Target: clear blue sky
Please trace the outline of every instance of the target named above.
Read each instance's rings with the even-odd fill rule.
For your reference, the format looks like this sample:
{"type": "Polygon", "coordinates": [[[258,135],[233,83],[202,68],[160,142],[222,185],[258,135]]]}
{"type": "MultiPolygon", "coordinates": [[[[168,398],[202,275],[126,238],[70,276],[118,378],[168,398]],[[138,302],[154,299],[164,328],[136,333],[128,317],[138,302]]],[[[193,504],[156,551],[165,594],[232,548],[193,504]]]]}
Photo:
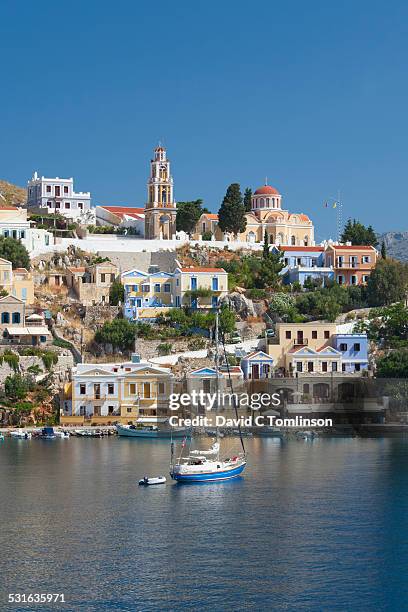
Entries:
{"type": "Polygon", "coordinates": [[[144,205],[150,155],[159,138],[167,146],[175,182],[176,200],[203,198],[210,210],[217,211],[228,183],[235,182],[255,188],[264,182],[264,177],[283,194],[285,209],[309,214],[315,222],[317,240],[335,235],[335,210],[322,208],[324,200],[341,190],[345,217],[354,216],[380,230],[408,230],[406,211],[408,105],[407,100],[408,5],[402,2],[350,1],[339,2],[271,1],[111,1],[78,0],[22,2],[3,0],[0,9],[1,106],[0,121],[0,177],[24,186],[34,169],[48,176],[74,176],[77,190],[91,190],[94,204],[144,205]]]}

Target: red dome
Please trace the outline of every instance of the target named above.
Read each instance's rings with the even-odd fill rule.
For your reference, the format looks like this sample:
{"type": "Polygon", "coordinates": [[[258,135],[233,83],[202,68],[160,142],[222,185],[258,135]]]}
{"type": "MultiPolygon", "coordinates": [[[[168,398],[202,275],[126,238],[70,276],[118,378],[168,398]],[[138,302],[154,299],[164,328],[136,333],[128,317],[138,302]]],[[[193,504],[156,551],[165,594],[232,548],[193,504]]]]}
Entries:
{"type": "Polygon", "coordinates": [[[278,191],[273,187],[268,185],[264,185],[256,190],[254,194],[255,195],[280,195],[278,191]]]}

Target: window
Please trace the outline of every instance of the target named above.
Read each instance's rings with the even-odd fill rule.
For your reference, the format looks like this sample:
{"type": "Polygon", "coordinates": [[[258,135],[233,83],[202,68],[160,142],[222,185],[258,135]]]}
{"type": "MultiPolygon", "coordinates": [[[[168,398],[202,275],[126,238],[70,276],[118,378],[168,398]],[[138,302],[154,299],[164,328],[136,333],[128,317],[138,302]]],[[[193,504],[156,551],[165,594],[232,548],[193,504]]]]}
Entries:
{"type": "Polygon", "coordinates": [[[17,239],[18,235],[17,237],[17,230],[12,230],[12,235],[13,239],[17,239]]]}
{"type": "Polygon", "coordinates": [[[12,315],[12,323],[20,324],[21,317],[19,312],[13,312],[12,315]]]}
{"type": "Polygon", "coordinates": [[[355,343],[353,349],[354,347],[354,351],[360,351],[361,347],[360,343],[355,343]]]}
{"type": "Polygon", "coordinates": [[[114,384],[112,383],[108,383],[108,394],[114,394],[114,384]]]}
{"type": "Polygon", "coordinates": [[[3,312],[1,315],[1,323],[3,323],[8,324],[10,321],[10,316],[9,312],[3,312]]]}
{"type": "Polygon", "coordinates": [[[49,208],[52,207],[52,202],[51,201],[47,201],[47,205],[49,208]]]}
{"type": "Polygon", "coordinates": [[[65,209],[70,209],[70,207],[71,207],[69,202],[65,202],[65,209]]]}
{"type": "Polygon", "coordinates": [[[212,289],[213,291],[217,291],[218,289],[218,278],[214,277],[212,280],[212,289]]]}
{"type": "Polygon", "coordinates": [[[94,416],[101,416],[101,407],[99,406],[95,406],[94,409],[94,416]]]}
{"type": "Polygon", "coordinates": [[[80,393],[81,395],[85,395],[86,393],[86,384],[82,383],[79,385],[80,393]]]}
{"type": "Polygon", "coordinates": [[[308,362],[308,372],[313,372],[314,370],[314,363],[312,362],[308,362]]]}
{"type": "Polygon", "coordinates": [[[317,330],[312,330],[312,339],[317,339],[317,330]]]}
{"type": "Polygon", "coordinates": [[[354,364],[355,368],[355,371],[360,371],[361,369],[361,365],[360,363],[356,363],[354,364]]]}
{"type": "Polygon", "coordinates": [[[51,185],[47,185],[46,187],[46,191],[47,193],[51,193],[51,185]]]}
{"type": "Polygon", "coordinates": [[[23,239],[25,238],[25,230],[21,230],[20,233],[20,238],[23,239]]]}
{"type": "Polygon", "coordinates": [[[129,394],[132,395],[136,395],[136,384],[134,383],[130,383],[129,386],[129,394]]]}
{"type": "Polygon", "coordinates": [[[346,364],[343,363],[342,366],[342,372],[345,372],[346,370],[346,364]]]}
{"type": "Polygon", "coordinates": [[[329,330],[325,330],[324,333],[324,337],[325,339],[329,339],[330,337],[330,332],[329,330]]]}
{"type": "Polygon", "coordinates": [[[370,256],[363,256],[362,258],[362,262],[365,263],[365,264],[370,263],[371,259],[370,256]]]}
{"type": "Polygon", "coordinates": [[[83,203],[79,202],[78,205],[78,209],[81,209],[82,211],[83,207],[83,203]]]}
{"type": "Polygon", "coordinates": [[[339,285],[343,285],[344,283],[344,277],[342,275],[338,275],[337,277],[337,281],[339,285]]]}
{"type": "Polygon", "coordinates": [[[328,363],[326,362],[322,362],[322,372],[327,372],[328,370],[328,363]]]}
{"type": "Polygon", "coordinates": [[[306,382],[303,386],[303,393],[305,394],[309,394],[310,392],[310,385],[307,383],[306,382]]]}
{"type": "Polygon", "coordinates": [[[109,415],[113,415],[114,411],[114,406],[109,405],[108,408],[108,413],[109,415]]]}
{"type": "Polygon", "coordinates": [[[151,398],[151,387],[150,383],[143,383],[143,397],[146,398],[151,398]]]}
{"type": "Polygon", "coordinates": [[[163,383],[158,383],[158,392],[161,396],[162,395],[165,393],[165,384],[163,383]]]}
{"type": "Polygon", "coordinates": [[[191,290],[193,290],[197,289],[197,278],[191,278],[191,290]]]}
{"type": "Polygon", "coordinates": [[[180,296],[176,296],[176,301],[175,299],[176,307],[180,307],[180,296]]]}
{"type": "Polygon", "coordinates": [[[61,206],[59,202],[56,202],[55,204],[55,208],[61,209],[60,208],[61,206]]]}
{"type": "Polygon", "coordinates": [[[68,186],[64,186],[64,194],[68,194],[69,191],[68,186]]]}
{"type": "Polygon", "coordinates": [[[340,347],[340,351],[344,352],[347,351],[347,347],[348,348],[346,343],[341,343],[339,349],[340,347]]]}
{"type": "Polygon", "coordinates": [[[55,186],[54,189],[55,196],[58,197],[60,196],[60,186],[55,186]]]}
{"type": "Polygon", "coordinates": [[[362,279],[363,283],[367,283],[368,281],[369,275],[363,275],[362,279]]]}
{"type": "Polygon", "coordinates": [[[285,338],[287,339],[291,339],[291,332],[290,330],[286,330],[285,334],[285,338]]]}
{"type": "Polygon", "coordinates": [[[138,287],[137,285],[133,285],[131,289],[132,291],[136,292],[138,291],[138,287]]]}
{"type": "Polygon", "coordinates": [[[166,283],[165,285],[164,283],[164,292],[166,293],[170,293],[170,288],[171,290],[170,284],[166,283]]]}
{"type": "Polygon", "coordinates": [[[156,293],[160,293],[161,289],[161,287],[160,283],[156,283],[155,286],[155,291],[156,293]]]}
{"type": "Polygon", "coordinates": [[[105,277],[106,277],[105,273],[101,273],[100,277],[101,283],[105,283],[105,277]]]}
{"type": "Polygon", "coordinates": [[[303,370],[303,366],[302,362],[297,362],[296,365],[296,371],[298,372],[302,372],[303,370]]]}
{"type": "Polygon", "coordinates": [[[218,306],[218,297],[216,296],[212,296],[212,301],[211,299],[212,307],[212,308],[216,309],[218,306]]]}
{"type": "Polygon", "coordinates": [[[148,293],[150,290],[150,285],[142,285],[142,292],[144,293],[148,293]]]}
{"type": "Polygon", "coordinates": [[[333,372],[337,372],[338,368],[337,366],[338,366],[337,362],[333,362],[332,365],[332,370],[333,372]]]}
{"type": "Polygon", "coordinates": [[[85,416],[86,414],[86,406],[82,405],[81,405],[79,410],[80,414],[80,416],[85,416]]]}
{"type": "Polygon", "coordinates": [[[101,395],[100,387],[100,383],[96,383],[95,385],[94,383],[94,398],[96,399],[100,399],[101,395]]]}
{"type": "Polygon", "coordinates": [[[351,285],[356,285],[358,281],[357,282],[357,277],[356,275],[352,275],[351,278],[351,285]]]}

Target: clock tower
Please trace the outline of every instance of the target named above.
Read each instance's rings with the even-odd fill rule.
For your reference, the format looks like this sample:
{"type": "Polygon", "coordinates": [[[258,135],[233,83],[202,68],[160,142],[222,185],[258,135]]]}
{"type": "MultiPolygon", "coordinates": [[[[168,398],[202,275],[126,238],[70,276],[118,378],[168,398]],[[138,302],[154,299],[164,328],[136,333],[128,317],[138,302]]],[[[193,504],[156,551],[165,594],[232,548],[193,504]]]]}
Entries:
{"type": "Polygon", "coordinates": [[[148,197],[145,210],[145,239],[172,239],[176,232],[176,205],[173,194],[173,179],[170,173],[170,163],[167,157],[165,148],[160,145],[154,149],[154,156],[150,163],[150,175],[147,187],[148,193],[148,197]]]}

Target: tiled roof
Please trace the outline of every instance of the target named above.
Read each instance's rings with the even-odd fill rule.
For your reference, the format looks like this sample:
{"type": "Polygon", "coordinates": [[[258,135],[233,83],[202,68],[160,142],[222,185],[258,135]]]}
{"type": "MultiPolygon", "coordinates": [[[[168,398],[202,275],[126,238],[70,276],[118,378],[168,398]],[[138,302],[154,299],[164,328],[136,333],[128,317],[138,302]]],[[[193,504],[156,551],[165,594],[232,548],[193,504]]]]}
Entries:
{"type": "Polygon", "coordinates": [[[264,185],[256,190],[254,194],[255,195],[279,195],[279,192],[273,187],[268,185],[264,185]]]}
{"type": "Polygon", "coordinates": [[[204,213],[208,219],[214,220],[218,220],[218,214],[208,213],[204,213]]]}
{"type": "Polygon", "coordinates": [[[118,216],[119,217],[123,217],[124,214],[131,216],[143,214],[145,213],[145,208],[136,207],[114,206],[99,206],[102,208],[118,216]]]}
{"type": "Polygon", "coordinates": [[[278,248],[282,251],[307,251],[318,252],[322,252],[324,251],[324,247],[320,246],[309,246],[311,247],[305,246],[282,246],[282,245],[278,248]]]}
{"type": "Polygon", "coordinates": [[[182,272],[192,272],[196,273],[205,272],[209,272],[213,273],[218,272],[224,272],[226,271],[222,268],[196,267],[182,267],[184,268],[180,268],[182,272]]]}
{"type": "Polygon", "coordinates": [[[68,267],[67,269],[72,272],[85,272],[86,268],[84,267],[68,267]]]}
{"type": "Polygon", "coordinates": [[[375,247],[366,245],[330,245],[333,249],[338,250],[371,250],[376,251],[375,247]]]}

